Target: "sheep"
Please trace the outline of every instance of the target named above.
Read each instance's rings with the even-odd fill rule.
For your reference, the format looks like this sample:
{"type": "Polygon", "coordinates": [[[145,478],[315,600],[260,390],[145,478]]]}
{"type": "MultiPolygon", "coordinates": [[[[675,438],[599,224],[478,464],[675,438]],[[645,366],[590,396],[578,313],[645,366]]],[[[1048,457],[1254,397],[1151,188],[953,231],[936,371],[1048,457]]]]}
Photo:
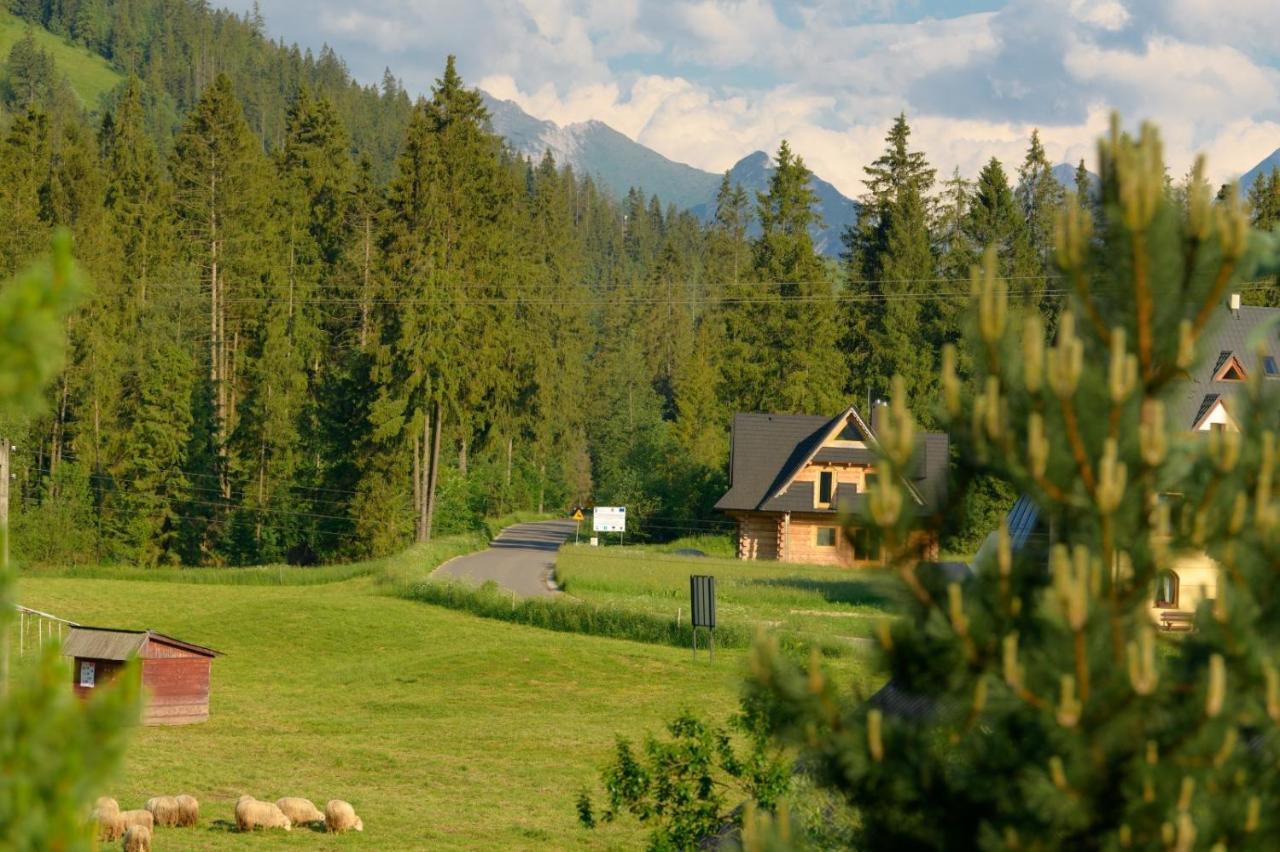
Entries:
{"type": "Polygon", "coordinates": [[[99,839],[106,841],[113,841],[118,839],[123,835],[125,827],[121,818],[118,804],[115,799],[103,796],[95,802],[93,817],[99,827],[99,839]]]}
{"type": "Polygon", "coordinates": [[[331,800],[326,804],[325,815],[326,828],[331,832],[344,832],[350,830],[363,831],[363,822],[355,813],[353,808],[348,802],[341,800],[331,800]]]}
{"type": "Polygon", "coordinates": [[[296,797],[285,797],[277,800],[276,805],[296,825],[325,821],[325,815],[308,799],[296,797]]]}
{"type": "Polygon", "coordinates": [[[177,799],[171,796],[161,796],[148,799],[144,808],[153,815],[155,827],[172,827],[179,824],[180,809],[177,799]]]}
{"type": "Polygon", "coordinates": [[[155,829],[155,822],[153,814],[144,808],[125,811],[119,813],[119,819],[121,820],[122,830],[126,829],[132,826],[143,826],[150,830],[155,829]]]}
{"type": "Polygon", "coordinates": [[[124,852],[151,852],[152,830],[144,825],[131,825],[124,834],[122,846],[124,852]]]}
{"type": "Polygon", "coordinates": [[[183,794],[176,797],[176,801],[179,809],[178,820],[177,825],[181,827],[194,827],[198,825],[199,817],[199,802],[193,796],[183,794]]]}
{"type": "Polygon", "coordinates": [[[249,796],[242,796],[237,802],[235,810],[237,828],[241,831],[250,831],[256,828],[282,828],[287,831],[291,830],[292,822],[281,810],[278,806],[272,803],[258,801],[249,796]]]}

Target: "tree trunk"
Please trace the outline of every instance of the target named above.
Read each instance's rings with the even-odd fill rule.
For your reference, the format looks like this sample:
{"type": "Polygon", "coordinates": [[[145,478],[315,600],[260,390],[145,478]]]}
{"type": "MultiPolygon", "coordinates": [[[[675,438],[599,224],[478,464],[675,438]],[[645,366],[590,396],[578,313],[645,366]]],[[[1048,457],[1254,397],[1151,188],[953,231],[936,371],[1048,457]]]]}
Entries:
{"type": "Polygon", "coordinates": [[[507,443],[505,482],[506,486],[510,487],[512,479],[513,455],[513,437],[509,435],[507,443]]]}
{"type": "Polygon", "coordinates": [[[438,474],[441,439],[443,423],[440,403],[437,401],[434,407],[434,433],[432,437],[432,444],[428,484],[426,491],[425,540],[430,541],[432,532],[438,474]]]}
{"type": "Polygon", "coordinates": [[[361,319],[359,340],[361,349],[365,349],[367,345],[369,326],[370,302],[369,284],[371,264],[371,217],[366,216],[364,223],[364,244],[363,281],[361,297],[361,319]]]}
{"type": "Polygon", "coordinates": [[[468,440],[464,436],[461,440],[459,450],[459,471],[462,476],[466,477],[468,466],[468,440]]]}
{"type": "Polygon", "coordinates": [[[413,467],[413,508],[415,520],[415,542],[422,543],[425,539],[425,533],[423,504],[423,480],[421,474],[422,457],[420,449],[421,441],[419,436],[415,433],[413,437],[412,457],[413,467]]]}
{"type": "Polygon", "coordinates": [[[538,513],[543,515],[544,511],[545,484],[546,474],[546,467],[545,462],[539,465],[539,485],[538,508],[538,513]]]}

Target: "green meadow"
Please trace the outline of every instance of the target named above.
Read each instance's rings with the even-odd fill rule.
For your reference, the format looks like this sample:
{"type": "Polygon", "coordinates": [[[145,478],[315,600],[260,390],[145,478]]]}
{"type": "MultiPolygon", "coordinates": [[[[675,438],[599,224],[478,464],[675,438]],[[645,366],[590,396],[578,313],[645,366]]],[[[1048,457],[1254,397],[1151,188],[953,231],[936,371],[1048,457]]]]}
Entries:
{"type": "MultiPolygon", "coordinates": [[[[582,788],[598,789],[598,774],[619,734],[640,740],[685,707],[720,721],[734,711],[746,668],[746,651],[721,651],[713,663],[680,648],[556,632],[496,621],[394,596],[403,582],[419,580],[453,548],[472,549],[477,541],[451,539],[374,564],[365,563],[348,579],[335,569],[220,569],[225,583],[208,574],[168,575],[104,579],[109,569],[95,569],[96,576],[25,575],[18,586],[22,603],[81,623],[128,628],[150,627],[224,652],[213,664],[210,722],[196,726],[134,730],[124,771],[108,791],[125,807],[140,807],[150,795],[191,793],[203,804],[199,829],[159,829],[155,849],[432,849],[635,848],[643,843],[644,828],[630,821],[590,831],[577,826],[574,802],[582,788]],[[244,793],[271,800],[287,795],[351,800],[365,822],[364,834],[333,837],[305,829],[244,835],[233,830],[233,802],[244,793]],[[331,581],[304,583],[296,572],[318,571],[331,581]]],[[[783,566],[774,594],[759,586],[771,603],[752,612],[814,604],[813,592],[788,588],[783,566]]],[[[829,661],[836,676],[874,686],[866,657],[858,651],[829,661]]],[[[569,549],[570,576],[581,577],[590,555],[569,549]]],[[[658,562],[674,583],[690,566],[684,562],[658,562]]],[[[721,587],[731,611],[738,607],[729,582],[721,587]]],[[[768,580],[768,570],[744,565],[757,580],[768,580]]]]}
{"type": "MultiPolygon", "coordinates": [[[[60,72],[66,76],[69,83],[85,107],[96,111],[102,96],[116,87],[123,79],[122,75],[105,59],[82,46],[72,44],[42,28],[36,27],[31,30],[38,45],[51,54],[60,72]]],[[[6,59],[13,45],[22,38],[29,25],[8,11],[0,11],[0,67],[6,59]]],[[[0,77],[4,70],[0,68],[0,77]]]]}
{"type": "Polygon", "coordinates": [[[691,556],[665,552],[675,548],[569,545],[562,549],[556,568],[557,581],[568,595],[601,606],[624,608],[675,619],[688,618],[689,578],[691,574],[710,574],[716,578],[717,616],[718,624],[773,630],[794,639],[828,643],[871,637],[877,622],[891,614],[896,586],[891,575],[883,570],[745,561],[719,556],[691,556]]]}

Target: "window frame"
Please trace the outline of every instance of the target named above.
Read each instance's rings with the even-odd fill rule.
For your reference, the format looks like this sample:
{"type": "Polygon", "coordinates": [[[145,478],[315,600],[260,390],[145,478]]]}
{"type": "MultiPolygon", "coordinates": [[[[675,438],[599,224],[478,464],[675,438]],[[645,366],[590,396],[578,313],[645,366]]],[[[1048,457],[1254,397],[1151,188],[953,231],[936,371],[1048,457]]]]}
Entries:
{"type": "Polygon", "coordinates": [[[839,528],[834,526],[814,526],[814,546],[824,548],[834,548],[838,546],[839,540],[839,528]],[[830,543],[823,543],[822,539],[824,533],[830,533],[830,543]]]}
{"type": "Polygon", "coordinates": [[[829,508],[834,504],[838,481],[835,470],[824,469],[819,471],[817,480],[815,484],[814,499],[816,508],[829,508]],[[826,500],[822,496],[824,479],[829,477],[829,487],[826,500]]]}

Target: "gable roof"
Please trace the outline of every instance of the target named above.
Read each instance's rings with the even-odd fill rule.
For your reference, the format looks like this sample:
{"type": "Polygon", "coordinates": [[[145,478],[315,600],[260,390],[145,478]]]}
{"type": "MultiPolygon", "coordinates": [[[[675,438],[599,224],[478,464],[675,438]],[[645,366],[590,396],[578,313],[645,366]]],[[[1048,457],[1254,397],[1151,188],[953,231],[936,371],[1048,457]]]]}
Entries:
{"type": "Polygon", "coordinates": [[[221,656],[220,652],[206,647],[185,642],[151,630],[129,630],[82,626],[78,625],[70,629],[62,646],[62,654],[66,656],[108,660],[126,660],[139,655],[150,640],[208,657],[221,656]]]}
{"type": "Polygon", "coordinates": [[[1218,354],[1215,358],[1202,361],[1189,372],[1185,390],[1170,407],[1177,428],[1193,430],[1218,399],[1235,394],[1242,385],[1237,381],[1223,381],[1218,377],[1234,357],[1248,376],[1255,372],[1266,377],[1264,361],[1267,357],[1280,358],[1280,329],[1267,334],[1263,341],[1265,350],[1261,355],[1249,344],[1249,338],[1255,328],[1280,315],[1280,308],[1242,306],[1235,312],[1224,306],[1220,307],[1201,337],[1199,347],[1201,352],[1218,354]]]}
{"type": "MultiPolygon", "coordinates": [[[[792,483],[798,473],[813,461],[866,464],[875,462],[874,432],[852,405],[833,418],[810,415],[738,414],[734,417],[731,450],[731,487],[714,506],[719,510],[758,511],[825,511],[814,509],[811,483],[792,483]],[[850,419],[867,438],[868,447],[844,446],[826,446],[850,419]]],[[[945,484],[949,447],[947,436],[941,433],[926,433],[920,437],[915,471],[906,479],[908,489],[919,505],[933,505],[945,484]]],[[[838,487],[833,511],[850,511],[856,507],[861,496],[850,494],[838,487]]]]}

